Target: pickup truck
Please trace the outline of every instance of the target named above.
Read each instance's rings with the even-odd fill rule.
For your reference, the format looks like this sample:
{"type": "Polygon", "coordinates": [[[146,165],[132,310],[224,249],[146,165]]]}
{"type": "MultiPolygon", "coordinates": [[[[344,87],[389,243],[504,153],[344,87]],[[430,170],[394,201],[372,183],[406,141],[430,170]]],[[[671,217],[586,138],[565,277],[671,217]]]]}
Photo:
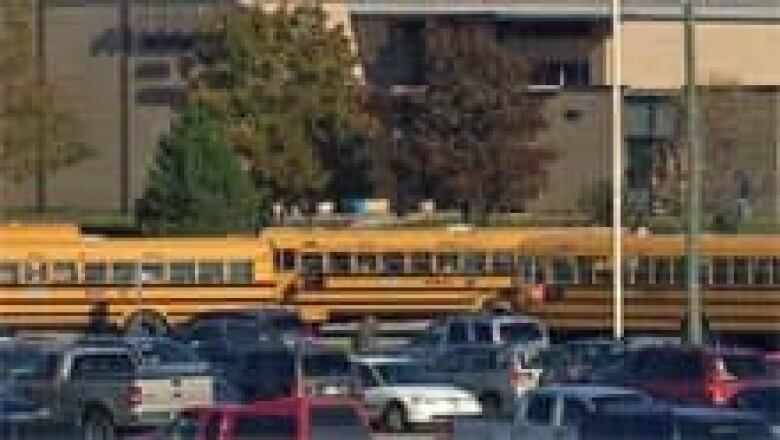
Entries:
{"type": "Polygon", "coordinates": [[[157,427],[169,423],[182,408],[213,403],[213,378],[205,371],[186,372],[182,370],[158,369],[142,366],[137,352],[131,346],[117,342],[95,342],[57,343],[45,342],[15,344],[13,356],[7,357],[12,365],[6,365],[5,380],[23,395],[45,405],[53,425],[62,426],[63,432],[73,432],[86,440],[113,440],[121,433],[140,429],[157,427]]]}

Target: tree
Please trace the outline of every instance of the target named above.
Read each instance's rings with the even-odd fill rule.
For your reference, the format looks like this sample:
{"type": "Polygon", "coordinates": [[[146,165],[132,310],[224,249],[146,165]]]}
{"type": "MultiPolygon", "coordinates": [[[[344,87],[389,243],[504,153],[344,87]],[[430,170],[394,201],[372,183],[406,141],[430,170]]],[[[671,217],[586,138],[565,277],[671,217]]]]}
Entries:
{"type": "Polygon", "coordinates": [[[80,122],[63,108],[54,86],[44,78],[38,68],[38,61],[34,43],[34,27],[36,2],[32,0],[4,0],[0,13],[0,176],[18,183],[40,172],[55,171],[72,165],[90,156],[94,151],[83,142],[80,122]]]}
{"type": "Polygon", "coordinates": [[[230,13],[218,21],[213,30],[214,36],[201,52],[199,65],[191,72],[193,99],[215,110],[221,115],[237,148],[250,162],[257,186],[268,190],[274,200],[307,204],[326,196],[364,195],[368,192],[364,151],[373,123],[364,107],[363,87],[356,73],[359,63],[342,26],[327,26],[325,12],[319,7],[290,7],[284,3],[274,10],[258,8],[230,13]]]}
{"type": "Polygon", "coordinates": [[[249,231],[259,226],[260,199],[255,190],[250,175],[242,166],[240,158],[236,153],[225,130],[217,117],[205,108],[194,105],[190,105],[181,110],[180,116],[170,135],[163,137],[153,165],[143,197],[138,203],[137,213],[139,225],[146,233],[219,233],[249,231]]]}
{"type": "Polygon", "coordinates": [[[442,206],[461,207],[464,203],[474,215],[509,209],[523,209],[527,201],[537,196],[544,182],[546,167],[554,157],[553,152],[539,143],[538,136],[547,126],[542,113],[543,100],[529,91],[527,66],[523,60],[502,46],[488,28],[474,23],[430,23],[425,31],[426,77],[424,92],[402,104],[408,113],[408,118],[393,129],[399,134],[394,142],[395,157],[392,165],[401,191],[413,199],[433,198],[442,206]]]}

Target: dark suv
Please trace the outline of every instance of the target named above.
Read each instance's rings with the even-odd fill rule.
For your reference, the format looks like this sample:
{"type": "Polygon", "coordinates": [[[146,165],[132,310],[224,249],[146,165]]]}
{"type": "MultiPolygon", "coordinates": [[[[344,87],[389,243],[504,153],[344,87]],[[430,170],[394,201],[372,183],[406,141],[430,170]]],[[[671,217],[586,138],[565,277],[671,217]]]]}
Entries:
{"type": "Polygon", "coordinates": [[[618,364],[595,375],[597,382],[639,389],[655,397],[681,403],[700,404],[728,405],[739,390],[748,387],[775,383],[777,379],[773,379],[770,369],[760,353],[747,350],[704,348],[691,348],[679,346],[654,346],[628,351],[618,364]]]}
{"type": "Polygon", "coordinates": [[[197,315],[178,329],[176,338],[194,349],[200,357],[218,368],[233,364],[241,353],[258,345],[273,342],[281,343],[294,341],[304,334],[304,325],[295,311],[280,309],[262,309],[258,310],[210,312],[197,315]]]}
{"type": "Polygon", "coordinates": [[[353,395],[355,388],[355,381],[349,357],[345,352],[329,348],[300,344],[295,347],[277,346],[257,347],[242,354],[234,365],[227,369],[227,379],[240,392],[242,401],[248,403],[263,400],[300,395],[315,396],[344,396],[353,395]]]}

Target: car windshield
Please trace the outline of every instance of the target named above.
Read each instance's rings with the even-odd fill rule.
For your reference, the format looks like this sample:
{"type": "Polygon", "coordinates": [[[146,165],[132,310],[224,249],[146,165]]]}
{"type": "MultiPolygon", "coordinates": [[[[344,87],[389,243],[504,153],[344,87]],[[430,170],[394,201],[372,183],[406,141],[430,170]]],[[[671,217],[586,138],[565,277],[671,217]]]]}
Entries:
{"type": "Polygon", "coordinates": [[[410,362],[399,362],[397,363],[390,363],[378,364],[374,366],[375,369],[384,382],[391,385],[400,384],[408,384],[429,383],[433,381],[433,377],[427,369],[422,364],[410,362]]]}
{"type": "Polygon", "coordinates": [[[306,376],[347,376],[351,374],[351,369],[349,360],[346,355],[339,353],[314,353],[312,354],[306,354],[303,359],[303,371],[306,376]]]}
{"type": "Polygon", "coordinates": [[[510,343],[515,342],[523,342],[534,341],[542,338],[542,337],[539,327],[535,323],[523,322],[500,323],[499,332],[501,341],[510,343]]]}
{"type": "Polygon", "coordinates": [[[766,362],[759,355],[727,355],[722,357],[724,366],[727,373],[739,379],[748,378],[758,378],[770,376],[770,371],[766,362]]]}
{"type": "Polygon", "coordinates": [[[37,351],[30,351],[21,349],[0,352],[0,381],[10,381],[24,379],[47,379],[52,377],[55,372],[58,358],[56,354],[37,351]]]}

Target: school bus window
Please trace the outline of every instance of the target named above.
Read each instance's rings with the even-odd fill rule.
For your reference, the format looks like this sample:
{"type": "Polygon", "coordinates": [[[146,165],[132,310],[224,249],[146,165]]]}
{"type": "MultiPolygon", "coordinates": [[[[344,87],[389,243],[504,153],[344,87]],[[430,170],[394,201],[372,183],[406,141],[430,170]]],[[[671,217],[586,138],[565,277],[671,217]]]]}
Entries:
{"type": "Polygon", "coordinates": [[[467,274],[474,275],[484,274],[486,267],[486,255],[483,253],[467,253],[464,260],[465,270],[467,274]]]}
{"type": "Polygon", "coordinates": [[[113,282],[117,284],[135,284],[138,278],[137,265],[132,262],[118,262],[112,264],[113,282]]]}
{"type": "Polygon", "coordinates": [[[733,260],[734,267],[733,265],[733,283],[737,285],[743,285],[750,284],[750,274],[749,259],[742,257],[738,257],[733,260]]]}
{"type": "Polygon", "coordinates": [[[511,275],[514,265],[514,257],[512,253],[506,252],[498,252],[493,255],[492,268],[493,273],[500,275],[511,275]]]}
{"type": "Polygon", "coordinates": [[[664,257],[659,257],[654,259],[654,276],[652,282],[657,285],[667,285],[671,284],[671,279],[672,263],[670,258],[664,257]]]}
{"type": "Polygon", "coordinates": [[[441,253],[436,256],[436,265],[435,269],[436,273],[440,273],[449,274],[460,272],[459,267],[458,255],[454,253],[441,253]]]}
{"type": "Polygon", "coordinates": [[[141,265],[141,281],[144,283],[158,283],[163,282],[165,278],[164,273],[164,264],[157,262],[143,262],[141,265]]]}
{"type": "Polygon", "coordinates": [[[612,270],[611,263],[610,259],[604,256],[599,256],[594,258],[594,277],[596,285],[607,285],[612,283],[612,270]]]}
{"type": "Polygon", "coordinates": [[[205,284],[222,284],[224,281],[224,264],[220,261],[202,261],[198,263],[198,282],[205,284]]]}
{"type": "Polygon", "coordinates": [[[19,263],[13,262],[0,262],[0,283],[5,284],[18,284],[19,280],[19,263]]]}
{"type": "Polygon", "coordinates": [[[412,273],[417,274],[430,274],[432,271],[432,257],[430,253],[412,253],[411,256],[411,269],[412,273]]]}
{"type": "Polygon", "coordinates": [[[351,270],[351,255],[347,253],[330,253],[329,256],[329,272],[336,274],[348,274],[351,270]]]}
{"type": "Polygon", "coordinates": [[[717,285],[726,285],[731,284],[730,259],[723,257],[717,257],[713,259],[713,263],[714,277],[713,282],[717,285]]]}
{"type": "Polygon", "coordinates": [[[170,263],[170,280],[172,283],[189,284],[195,283],[196,279],[196,265],[194,262],[182,261],[175,261],[170,263]]]}
{"type": "Polygon", "coordinates": [[[43,262],[26,262],[24,265],[24,274],[23,276],[25,283],[32,284],[44,283],[48,281],[48,264],[43,262]]]}
{"type": "Polygon", "coordinates": [[[404,255],[399,253],[391,253],[383,255],[383,274],[394,275],[402,274],[404,271],[404,255]]]}
{"type": "Polygon", "coordinates": [[[594,280],[594,257],[588,256],[577,256],[576,261],[577,279],[579,284],[583,284],[588,285],[593,284],[594,280]]]}
{"type": "Polygon", "coordinates": [[[547,273],[548,265],[547,267],[548,259],[538,257],[534,257],[534,265],[533,282],[536,284],[546,284],[548,278],[547,273]]]}
{"type": "Polygon", "coordinates": [[[231,283],[240,284],[250,284],[254,279],[254,264],[250,261],[234,261],[229,263],[229,279],[231,283]]]}
{"type": "Polygon", "coordinates": [[[90,284],[102,284],[107,282],[107,264],[102,262],[85,262],[84,265],[84,279],[85,283],[90,284]]]}
{"type": "Polygon", "coordinates": [[[567,258],[563,257],[554,257],[552,261],[553,271],[553,280],[555,284],[564,285],[574,284],[574,272],[571,261],[567,258]]]}
{"type": "Polygon", "coordinates": [[[650,259],[647,257],[639,257],[634,259],[634,275],[633,280],[634,284],[644,286],[649,284],[650,272],[650,259]]]}
{"type": "Polygon", "coordinates": [[[375,273],[377,270],[377,256],[373,254],[360,254],[357,256],[358,268],[359,273],[375,273]]]}
{"type": "Polygon", "coordinates": [[[772,283],[776,285],[780,284],[780,257],[776,257],[774,258],[773,271],[773,276],[772,283]]]}
{"type": "Polygon", "coordinates": [[[534,283],[535,257],[522,255],[517,257],[517,264],[519,276],[521,281],[525,283],[534,283]]]}
{"type": "Polygon", "coordinates": [[[766,285],[771,284],[772,274],[772,259],[768,258],[755,258],[752,263],[754,272],[754,283],[760,285],[766,285]]]}
{"type": "Polygon", "coordinates": [[[323,264],[323,256],[320,254],[303,254],[301,257],[301,270],[304,274],[308,275],[315,274],[322,274],[324,269],[323,264]]]}
{"type": "Polygon", "coordinates": [[[282,270],[287,271],[291,271],[295,270],[295,250],[286,249],[281,251],[281,258],[280,265],[282,270]]]}

